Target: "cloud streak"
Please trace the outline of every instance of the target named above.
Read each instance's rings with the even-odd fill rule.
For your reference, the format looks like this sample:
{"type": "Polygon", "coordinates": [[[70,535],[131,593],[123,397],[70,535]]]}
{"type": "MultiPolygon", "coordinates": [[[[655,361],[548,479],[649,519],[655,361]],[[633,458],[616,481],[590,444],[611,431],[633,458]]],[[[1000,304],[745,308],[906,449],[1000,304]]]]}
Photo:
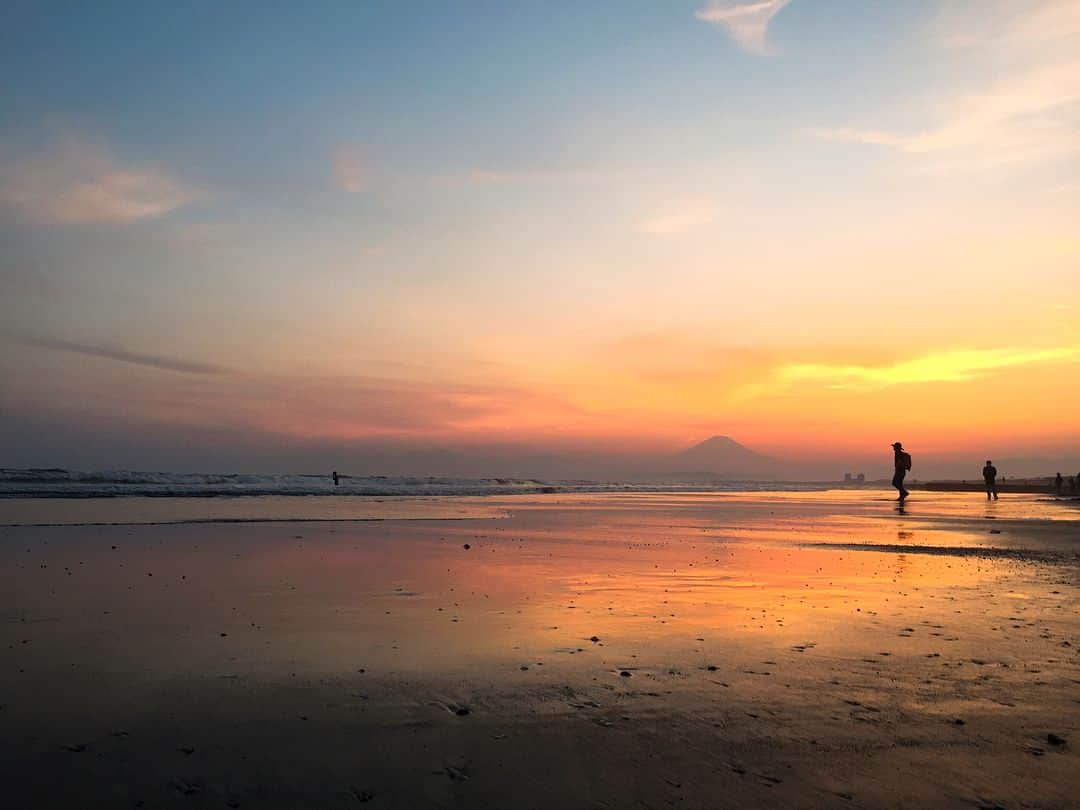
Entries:
{"type": "Polygon", "coordinates": [[[998,348],[994,349],[958,349],[931,354],[909,361],[888,365],[848,365],[813,363],[801,363],[784,366],[776,373],[779,381],[786,384],[809,382],[822,383],[831,388],[884,387],[924,383],[949,383],[970,381],[1007,368],[1040,364],[1080,362],[1080,347],[1062,347],[1045,349],[998,348]]]}
{"type": "Polygon", "coordinates": [[[983,170],[1002,167],[1042,163],[1080,155],[1080,58],[1076,57],[1075,43],[1080,34],[1080,5],[1073,0],[1051,0],[1017,14],[1012,6],[979,6],[977,12],[949,18],[939,39],[943,47],[964,52],[963,58],[987,63],[972,73],[995,75],[993,80],[941,100],[936,122],[900,132],[868,127],[825,127],[806,130],[810,136],[829,141],[882,146],[920,158],[931,171],[983,170]]]}
{"type": "Polygon", "coordinates": [[[67,136],[50,142],[35,150],[21,150],[5,144],[0,151],[0,204],[16,209],[33,221],[42,224],[81,225],[122,225],[163,216],[193,201],[198,196],[196,192],[160,168],[121,162],[102,141],[73,136],[67,136]]]}
{"type": "Polygon", "coordinates": [[[732,38],[744,49],[754,53],[763,54],[767,52],[767,31],[772,19],[792,0],[766,0],[745,4],[737,4],[713,0],[704,7],[698,10],[695,15],[698,19],[725,29],[732,38]]]}
{"type": "Polygon", "coordinates": [[[807,135],[821,140],[903,148],[906,141],[905,136],[880,130],[849,128],[811,128],[806,130],[807,135]]]}
{"type": "Polygon", "coordinates": [[[470,384],[398,379],[366,375],[340,376],[250,372],[234,373],[219,367],[59,341],[42,341],[43,347],[188,373],[149,376],[138,385],[117,387],[111,379],[79,370],[45,375],[19,375],[5,393],[9,406],[25,413],[50,412],[84,423],[91,416],[127,428],[137,424],[157,425],[164,429],[188,427],[254,432],[302,442],[313,440],[350,441],[368,439],[475,441],[526,441],[539,435],[563,433],[569,419],[593,425],[599,418],[580,410],[560,396],[518,384],[470,384]]]}
{"type": "Polygon", "coordinates": [[[51,350],[110,360],[162,370],[187,374],[206,375],[220,375],[229,373],[229,369],[218,365],[195,362],[165,356],[128,351],[124,349],[90,345],[55,339],[32,339],[23,341],[23,345],[51,350]]]}
{"type": "Polygon", "coordinates": [[[1031,70],[1003,81],[989,89],[962,97],[949,105],[945,119],[937,127],[909,134],[869,129],[845,128],[808,130],[812,136],[825,140],[885,146],[915,155],[952,157],[938,165],[944,168],[980,168],[1043,161],[1080,153],[1080,131],[1072,108],[1080,99],[1080,58],[1072,61],[1031,70]]]}
{"type": "Polygon", "coordinates": [[[1080,5],[1073,0],[1038,0],[1021,3],[1011,0],[981,0],[974,2],[943,4],[935,26],[938,40],[947,47],[955,49],[982,48],[990,47],[999,52],[1010,54],[1025,51],[1040,51],[1046,47],[1075,37],[1080,31],[1080,5]]]}
{"type": "Polygon", "coordinates": [[[637,228],[640,232],[657,236],[666,236],[679,234],[710,223],[716,218],[716,205],[709,199],[686,199],[673,202],[638,223],[637,228]]]}

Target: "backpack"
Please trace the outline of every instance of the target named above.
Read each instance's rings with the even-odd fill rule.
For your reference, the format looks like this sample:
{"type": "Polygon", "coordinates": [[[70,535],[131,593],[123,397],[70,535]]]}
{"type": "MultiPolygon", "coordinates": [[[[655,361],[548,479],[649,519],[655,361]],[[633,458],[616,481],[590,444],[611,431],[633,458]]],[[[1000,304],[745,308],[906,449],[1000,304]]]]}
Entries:
{"type": "Polygon", "coordinates": [[[901,462],[904,469],[910,471],[912,467],[912,459],[910,454],[906,452],[901,452],[901,462]]]}

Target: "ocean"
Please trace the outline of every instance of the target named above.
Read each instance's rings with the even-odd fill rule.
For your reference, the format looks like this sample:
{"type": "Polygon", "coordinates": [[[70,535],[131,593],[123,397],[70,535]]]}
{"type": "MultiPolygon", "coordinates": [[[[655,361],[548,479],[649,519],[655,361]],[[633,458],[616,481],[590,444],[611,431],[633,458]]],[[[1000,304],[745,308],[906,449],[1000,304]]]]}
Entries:
{"type": "Polygon", "coordinates": [[[561,493],[634,492],[815,491],[836,486],[820,482],[702,481],[657,480],[639,481],[545,480],[526,478],[469,478],[414,476],[339,476],[340,484],[336,487],[328,474],[256,474],[234,473],[220,474],[157,472],[118,470],[86,472],[61,469],[18,469],[0,468],[0,498],[220,497],[293,496],[470,496],[561,493]]]}

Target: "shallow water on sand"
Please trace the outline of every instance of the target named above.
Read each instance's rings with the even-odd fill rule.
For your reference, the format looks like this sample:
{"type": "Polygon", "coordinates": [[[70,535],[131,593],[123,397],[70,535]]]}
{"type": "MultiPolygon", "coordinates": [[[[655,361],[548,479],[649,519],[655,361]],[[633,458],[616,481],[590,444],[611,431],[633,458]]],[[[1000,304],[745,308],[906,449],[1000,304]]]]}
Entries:
{"type": "Polygon", "coordinates": [[[479,497],[264,496],[218,497],[23,498],[0,499],[0,526],[103,525],[107,526],[197,523],[303,522],[441,519],[446,520],[505,516],[505,511],[492,504],[492,499],[479,497]]]}
{"type": "Polygon", "coordinates": [[[34,508],[0,502],[0,523],[127,524],[0,527],[0,701],[7,729],[2,750],[15,796],[80,807],[77,797],[110,792],[119,806],[241,802],[246,806],[348,806],[358,778],[377,806],[621,805],[636,802],[711,806],[716,789],[747,802],[782,806],[1019,801],[1051,807],[1080,790],[1075,747],[1080,747],[1080,528],[1073,508],[1033,496],[1010,496],[990,505],[964,493],[917,493],[901,512],[884,492],[624,494],[419,499],[380,505],[301,499],[235,499],[253,503],[140,504],[114,501],[58,507],[58,520],[26,520],[34,508]],[[591,777],[566,756],[598,746],[591,777]],[[175,753],[196,740],[206,759],[175,753]],[[55,787],[59,773],[74,781],[72,789],[55,787]],[[897,777],[917,773],[918,785],[897,777]]]}
{"type": "Polygon", "coordinates": [[[985,502],[970,493],[918,492],[901,507],[890,493],[871,490],[842,490],[757,492],[583,493],[495,496],[310,496],[45,498],[0,498],[0,526],[109,525],[294,521],[298,522],[486,518],[507,516],[509,509],[528,510],[553,506],[586,508],[590,510],[720,508],[744,522],[763,522],[766,507],[769,515],[792,515],[797,519],[828,514],[835,520],[891,517],[940,520],[1003,519],[1030,520],[1075,520],[1080,514],[1075,503],[1038,495],[1010,495],[999,501],[985,502]]]}

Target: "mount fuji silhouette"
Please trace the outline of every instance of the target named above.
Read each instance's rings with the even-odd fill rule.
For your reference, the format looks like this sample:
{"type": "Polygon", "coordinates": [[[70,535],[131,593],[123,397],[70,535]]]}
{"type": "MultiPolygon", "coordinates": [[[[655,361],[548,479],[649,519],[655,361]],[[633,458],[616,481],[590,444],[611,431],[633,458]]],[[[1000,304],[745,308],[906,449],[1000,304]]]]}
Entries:
{"type": "Polygon", "coordinates": [[[666,464],[668,473],[706,473],[726,478],[771,479],[776,477],[779,465],[775,459],[756,452],[727,436],[717,435],[703,441],[671,457],[666,464]]]}

